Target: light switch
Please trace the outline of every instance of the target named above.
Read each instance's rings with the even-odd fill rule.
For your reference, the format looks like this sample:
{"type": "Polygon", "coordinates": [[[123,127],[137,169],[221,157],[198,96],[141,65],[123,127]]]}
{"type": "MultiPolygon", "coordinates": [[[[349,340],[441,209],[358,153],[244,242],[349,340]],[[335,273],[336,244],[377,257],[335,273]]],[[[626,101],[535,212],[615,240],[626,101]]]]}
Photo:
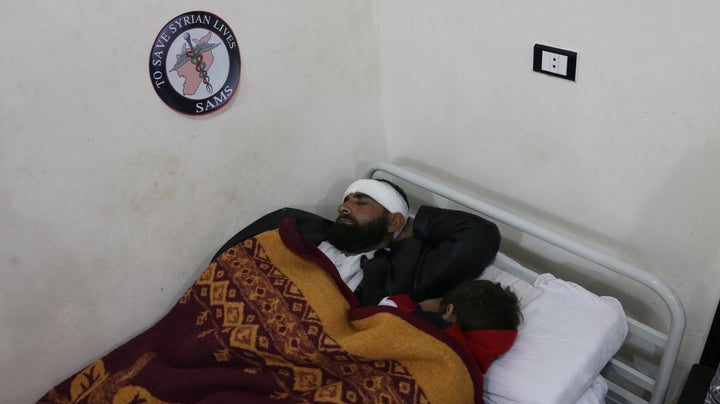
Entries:
{"type": "Polygon", "coordinates": [[[576,52],[566,50],[538,44],[535,44],[534,49],[533,70],[539,72],[575,81],[576,76],[577,56],[576,52]]]}
{"type": "Polygon", "coordinates": [[[568,57],[565,55],[558,54],[546,51],[542,51],[542,70],[565,76],[567,73],[567,65],[568,57]]]}

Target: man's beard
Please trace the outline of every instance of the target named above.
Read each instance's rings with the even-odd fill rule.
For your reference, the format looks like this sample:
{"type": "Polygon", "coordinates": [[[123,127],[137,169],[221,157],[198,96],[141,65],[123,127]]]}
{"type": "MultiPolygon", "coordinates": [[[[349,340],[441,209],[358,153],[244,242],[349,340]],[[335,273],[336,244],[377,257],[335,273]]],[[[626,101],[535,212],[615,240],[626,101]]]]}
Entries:
{"type": "Polygon", "coordinates": [[[386,213],[377,218],[363,225],[358,224],[356,220],[349,215],[341,215],[331,227],[328,236],[328,241],[341,251],[349,253],[357,253],[369,251],[374,249],[383,242],[388,233],[389,217],[386,213]],[[350,219],[354,224],[338,223],[339,219],[350,219]]]}

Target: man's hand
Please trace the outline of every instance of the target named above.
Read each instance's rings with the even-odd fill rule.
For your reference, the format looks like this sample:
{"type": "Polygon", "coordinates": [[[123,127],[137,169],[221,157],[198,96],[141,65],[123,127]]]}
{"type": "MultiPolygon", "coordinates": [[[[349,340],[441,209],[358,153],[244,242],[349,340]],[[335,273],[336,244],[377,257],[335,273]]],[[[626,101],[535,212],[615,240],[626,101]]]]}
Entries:
{"type": "Polygon", "coordinates": [[[424,300],[418,303],[419,307],[423,311],[435,313],[440,313],[440,305],[444,298],[434,298],[430,299],[424,300]]]}

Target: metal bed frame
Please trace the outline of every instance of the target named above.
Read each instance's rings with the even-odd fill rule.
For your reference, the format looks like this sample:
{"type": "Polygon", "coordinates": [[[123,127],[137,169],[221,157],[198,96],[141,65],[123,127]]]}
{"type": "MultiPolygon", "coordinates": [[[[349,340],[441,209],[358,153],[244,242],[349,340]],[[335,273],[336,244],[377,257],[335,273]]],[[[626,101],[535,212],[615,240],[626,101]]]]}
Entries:
{"type": "MultiPolygon", "coordinates": [[[[673,290],[664,282],[655,276],[644,270],[612,257],[538,225],[516,215],[461,191],[446,186],[428,176],[391,163],[378,162],[371,165],[365,170],[365,178],[372,178],[377,172],[383,172],[472,210],[484,216],[502,223],[615,273],[645,285],[661,298],[669,311],[670,320],[667,334],[628,316],[628,338],[638,339],[646,346],[651,346],[661,349],[662,353],[656,374],[652,377],[635,368],[617,355],[605,367],[603,374],[612,374],[614,379],[619,378],[618,384],[607,379],[609,390],[605,401],[612,403],[647,403],[656,404],[663,403],[666,397],[670,380],[678,355],[686,324],[685,312],[681,302],[673,290]]],[[[514,275],[531,282],[539,275],[530,269],[512,271],[514,275]]]]}

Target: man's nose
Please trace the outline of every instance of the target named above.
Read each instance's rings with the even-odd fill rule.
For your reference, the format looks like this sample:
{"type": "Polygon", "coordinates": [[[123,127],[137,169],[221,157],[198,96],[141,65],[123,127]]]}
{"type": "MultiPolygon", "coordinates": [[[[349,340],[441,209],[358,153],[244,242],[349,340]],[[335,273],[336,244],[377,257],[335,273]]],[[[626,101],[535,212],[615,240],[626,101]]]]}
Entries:
{"type": "Polygon", "coordinates": [[[338,212],[341,214],[349,214],[350,212],[350,210],[347,203],[341,203],[338,208],[338,212]]]}

